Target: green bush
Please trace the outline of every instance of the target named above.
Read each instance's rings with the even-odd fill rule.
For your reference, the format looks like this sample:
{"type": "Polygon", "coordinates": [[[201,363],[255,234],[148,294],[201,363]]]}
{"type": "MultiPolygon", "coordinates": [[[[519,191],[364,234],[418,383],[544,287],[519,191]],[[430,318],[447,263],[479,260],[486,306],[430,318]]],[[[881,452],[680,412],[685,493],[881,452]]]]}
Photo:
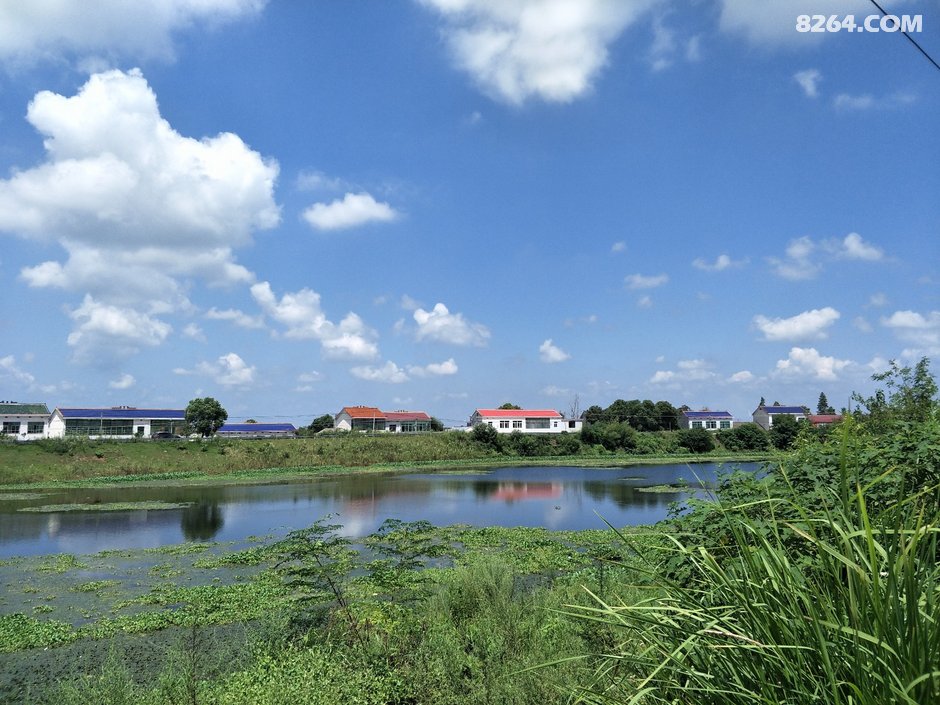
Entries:
{"type": "Polygon", "coordinates": [[[679,438],[678,442],[680,446],[693,453],[707,453],[712,451],[715,447],[714,439],[711,433],[703,429],[691,429],[679,431],[679,438]]]}

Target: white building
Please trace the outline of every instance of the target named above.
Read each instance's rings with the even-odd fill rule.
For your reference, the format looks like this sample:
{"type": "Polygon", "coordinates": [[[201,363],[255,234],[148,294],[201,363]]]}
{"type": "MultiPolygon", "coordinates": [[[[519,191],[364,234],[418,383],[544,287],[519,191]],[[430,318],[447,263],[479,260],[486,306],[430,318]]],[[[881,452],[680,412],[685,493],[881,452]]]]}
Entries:
{"type": "Polygon", "coordinates": [[[760,426],[765,430],[769,430],[772,426],[774,422],[774,417],[785,416],[792,416],[796,421],[801,421],[807,418],[807,414],[806,409],[800,406],[764,405],[766,406],[759,406],[752,414],[754,423],[760,426]]]}
{"type": "Polygon", "coordinates": [[[469,424],[472,427],[483,424],[491,426],[501,433],[511,433],[515,431],[523,433],[547,433],[578,432],[582,430],[583,423],[582,419],[566,419],[556,410],[506,409],[476,409],[471,416],[469,424]]]}
{"type": "Polygon", "coordinates": [[[55,408],[50,419],[48,433],[50,437],[81,436],[91,438],[110,438],[115,439],[150,438],[154,433],[165,432],[181,434],[186,431],[185,410],[161,409],[142,409],[125,406],[106,408],[55,408]]]}
{"type": "Polygon", "coordinates": [[[679,419],[681,429],[704,429],[710,431],[726,430],[732,428],[733,420],[732,413],[725,411],[683,411],[679,419]]]}
{"type": "Polygon", "coordinates": [[[21,403],[3,400],[0,404],[0,432],[3,436],[10,437],[23,441],[28,440],[35,440],[47,437],[50,415],[47,405],[43,403],[21,403]]]}

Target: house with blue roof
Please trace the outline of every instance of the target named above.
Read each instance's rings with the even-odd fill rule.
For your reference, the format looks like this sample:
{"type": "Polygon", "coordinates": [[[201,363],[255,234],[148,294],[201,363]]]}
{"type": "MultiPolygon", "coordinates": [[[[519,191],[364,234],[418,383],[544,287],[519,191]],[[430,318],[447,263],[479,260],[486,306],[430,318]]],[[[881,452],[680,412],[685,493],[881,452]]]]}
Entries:
{"type": "Polygon", "coordinates": [[[688,430],[691,429],[704,429],[710,431],[727,430],[732,428],[733,422],[733,418],[731,413],[727,411],[706,411],[683,411],[679,419],[680,428],[688,430]]]}
{"type": "Polygon", "coordinates": [[[807,418],[808,413],[807,408],[800,406],[789,406],[774,404],[776,405],[764,405],[760,406],[754,411],[752,415],[754,423],[758,425],[765,430],[769,430],[773,425],[775,417],[778,418],[782,416],[792,416],[796,421],[801,421],[807,418]]]}
{"type": "Polygon", "coordinates": [[[185,409],[150,409],[125,406],[104,408],[55,408],[49,422],[49,437],[60,438],[67,436],[79,436],[91,438],[118,439],[149,438],[158,433],[184,434],[186,430],[185,409]]]}
{"type": "Polygon", "coordinates": [[[287,423],[254,423],[241,423],[225,424],[216,431],[216,436],[223,438],[295,438],[297,430],[293,424],[287,423]]]}

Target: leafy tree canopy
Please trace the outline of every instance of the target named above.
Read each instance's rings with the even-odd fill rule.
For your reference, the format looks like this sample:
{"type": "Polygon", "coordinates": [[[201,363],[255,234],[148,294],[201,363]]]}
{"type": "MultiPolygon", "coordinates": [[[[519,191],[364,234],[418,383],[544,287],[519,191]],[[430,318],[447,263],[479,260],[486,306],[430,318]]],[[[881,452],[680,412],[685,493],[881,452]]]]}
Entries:
{"type": "Polygon", "coordinates": [[[308,427],[312,433],[317,433],[320,431],[334,426],[334,420],[332,415],[328,414],[324,414],[314,419],[308,427]]]}
{"type": "Polygon", "coordinates": [[[209,436],[215,433],[224,423],[228,417],[227,412],[217,400],[211,397],[191,399],[185,410],[185,419],[188,425],[203,436],[209,436]]]}
{"type": "Polygon", "coordinates": [[[511,410],[518,410],[522,408],[520,406],[507,402],[498,407],[498,409],[511,410]]]}
{"type": "Polygon", "coordinates": [[[857,393],[853,394],[853,400],[865,407],[872,422],[880,424],[894,420],[914,422],[922,422],[929,419],[937,403],[938,386],[929,369],[930,363],[929,358],[924,357],[912,367],[908,366],[900,367],[894,359],[890,363],[890,369],[872,376],[873,381],[886,383],[887,392],[879,388],[871,397],[864,397],[857,393]]]}

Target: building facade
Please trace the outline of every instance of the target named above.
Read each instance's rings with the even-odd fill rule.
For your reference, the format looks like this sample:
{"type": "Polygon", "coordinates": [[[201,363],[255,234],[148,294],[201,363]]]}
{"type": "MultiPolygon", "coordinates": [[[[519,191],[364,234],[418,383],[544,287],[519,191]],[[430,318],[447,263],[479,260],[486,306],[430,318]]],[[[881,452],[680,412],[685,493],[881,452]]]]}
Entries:
{"type": "Polygon", "coordinates": [[[765,430],[769,430],[773,425],[775,417],[786,416],[792,416],[796,421],[801,421],[807,418],[807,413],[805,408],[800,406],[788,406],[776,405],[768,406],[759,406],[753,413],[753,422],[760,426],[765,430]]]}
{"type": "Polygon", "coordinates": [[[679,419],[680,428],[688,430],[693,429],[704,429],[708,431],[716,432],[720,430],[730,430],[733,425],[733,417],[731,413],[726,411],[683,411],[679,419]]]}
{"type": "Polygon", "coordinates": [[[239,424],[225,424],[216,431],[216,436],[223,438],[247,438],[251,439],[268,438],[295,438],[297,429],[293,424],[287,423],[243,423],[239,424]]]}
{"type": "Polygon", "coordinates": [[[182,434],[186,432],[185,411],[180,409],[143,409],[125,406],[105,408],[56,408],[50,418],[48,436],[53,437],[79,436],[91,438],[128,439],[137,438],[149,438],[156,433],[167,433],[182,434]]]}
{"type": "Polygon", "coordinates": [[[470,417],[469,427],[473,427],[483,424],[491,426],[501,433],[511,433],[515,431],[522,433],[543,433],[581,432],[583,425],[583,419],[566,419],[556,410],[506,409],[476,409],[470,417]]]}
{"type": "Polygon", "coordinates": [[[20,441],[35,440],[47,437],[50,415],[47,405],[43,403],[21,403],[3,400],[0,404],[0,434],[5,437],[10,437],[20,441]]]}
{"type": "Polygon", "coordinates": [[[345,407],[334,416],[334,430],[377,432],[386,430],[386,416],[381,410],[375,407],[359,406],[345,407]]]}
{"type": "Polygon", "coordinates": [[[386,419],[386,430],[393,433],[409,433],[428,432],[432,430],[432,420],[430,416],[424,412],[420,411],[408,411],[400,410],[392,412],[384,412],[386,419]]]}

